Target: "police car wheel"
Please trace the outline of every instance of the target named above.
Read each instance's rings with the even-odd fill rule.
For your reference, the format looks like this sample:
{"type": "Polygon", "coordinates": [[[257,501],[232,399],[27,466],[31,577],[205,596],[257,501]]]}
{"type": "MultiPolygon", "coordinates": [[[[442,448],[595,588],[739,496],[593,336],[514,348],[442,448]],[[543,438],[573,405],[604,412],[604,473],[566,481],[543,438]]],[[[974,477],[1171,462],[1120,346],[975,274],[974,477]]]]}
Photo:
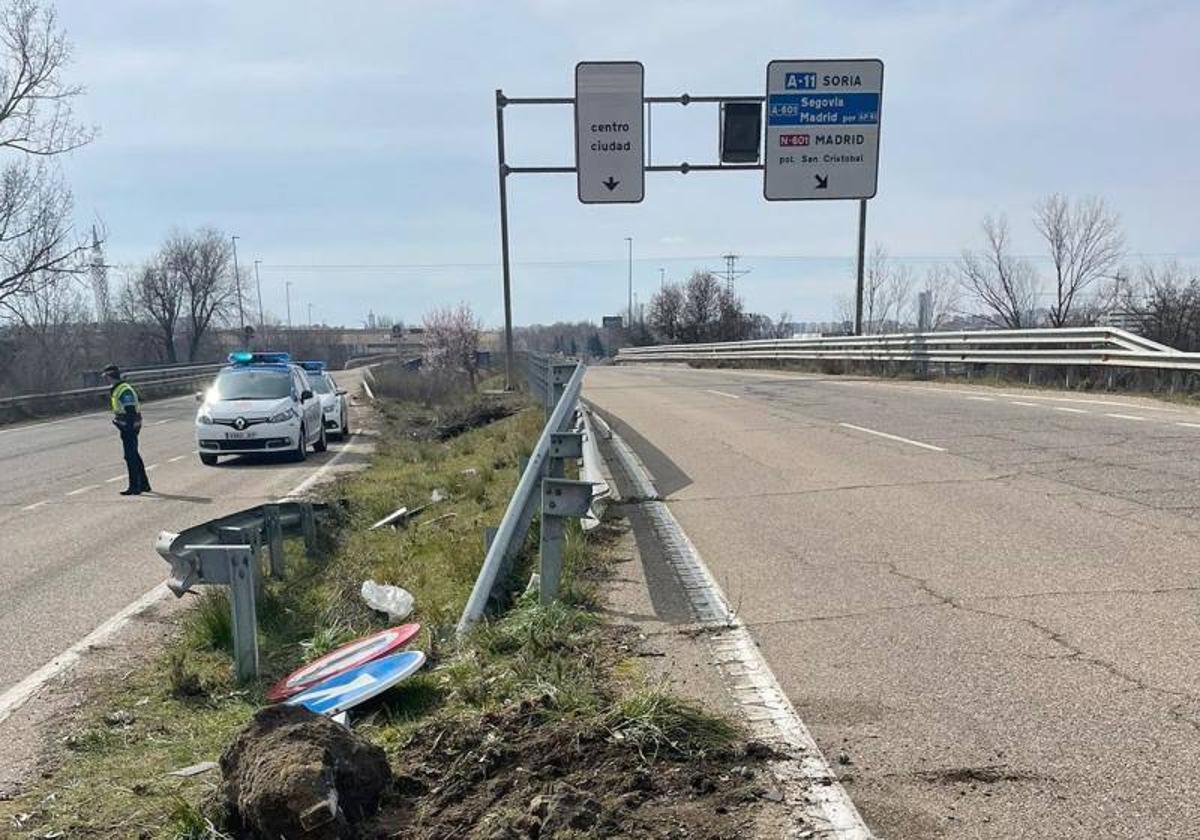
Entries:
{"type": "Polygon", "coordinates": [[[340,433],[343,439],[347,438],[351,435],[348,415],[348,411],[343,411],[341,429],[340,433]]]}
{"type": "Polygon", "coordinates": [[[202,464],[206,466],[216,466],[218,462],[218,456],[216,455],[204,453],[200,453],[199,457],[202,464]]]}
{"type": "Polygon", "coordinates": [[[313,444],[314,451],[319,453],[327,451],[328,445],[326,430],[325,429],[323,421],[322,423],[318,440],[313,444]]]}
{"type": "Polygon", "coordinates": [[[299,462],[307,460],[307,436],[306,429],[302,426],[299,431],[298,436],[298,443],[297,447],[292,454],[292,460],[299,462]]]}

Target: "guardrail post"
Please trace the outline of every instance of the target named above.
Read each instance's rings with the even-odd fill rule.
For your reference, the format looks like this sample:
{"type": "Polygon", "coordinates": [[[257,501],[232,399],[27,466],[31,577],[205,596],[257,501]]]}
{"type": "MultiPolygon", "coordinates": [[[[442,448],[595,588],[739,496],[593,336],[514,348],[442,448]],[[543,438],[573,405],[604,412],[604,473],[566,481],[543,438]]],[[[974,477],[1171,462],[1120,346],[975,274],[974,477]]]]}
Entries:
{"type": "Polygon", "coordinates": [[[566,386],[578,366],[578,362],[554,363],[549,364],[547,410],[547,418],[552,414],[563,394],[566,386]]]}
{"type": "Polygon", "coordinates": [[[539,552],[539,603],[546,606],[557,599],[562,577],[566,519],[585,517],[590,507],[593,487],[590,482],[565,480],[556,478],[546,478],[542,480],[541,533],[539,552]]]}
{"type": "Polygon", "coordinates": [[[565,459],[583,458],[583,434],[576,432],[557,432],[551,434],[550,439],[548,477],[558,479],[564,477],[565,459]]]}
{"type": "Polygon", "coordinates": [[[302,502],[300,507],[301,513],[301,520],[306,552],[310,559],[318,557],[318,544],[314,510],[311,502],[302,502]]]}
{"type": "Polygon", "coordinates": [[[285,570],[282,527],[280,517],[280,509],[278,504],[268,504],[263,506],[264,522],[264,528],[269,554],[269,565],[271,576],[277,578],[285,577],[285,570]]]}
{"type": "Polygon", "coordinates": [[[259,664],[257,638],[256,593],[258,578],[256,560],[250,545],[187,545],[187,550],[197,554],[204,569],[203,578],[206,583],[229,585],[236,676],[241,681],[257,678],[259,664]]]}

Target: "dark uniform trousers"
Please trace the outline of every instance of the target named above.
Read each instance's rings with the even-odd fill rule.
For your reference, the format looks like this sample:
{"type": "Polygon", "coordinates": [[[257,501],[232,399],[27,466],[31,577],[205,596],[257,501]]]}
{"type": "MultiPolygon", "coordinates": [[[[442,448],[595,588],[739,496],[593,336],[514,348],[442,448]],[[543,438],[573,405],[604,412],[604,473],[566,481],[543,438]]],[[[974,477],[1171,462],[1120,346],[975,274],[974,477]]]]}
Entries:
{"type": "Polygon", "coordinates": [[[135,490],[149,490],[150,486],[144,463],[138,448],[139,430],[121,427],[120,432],[124,459],[127,467],[129,484],[129,488],[135,490]]]}

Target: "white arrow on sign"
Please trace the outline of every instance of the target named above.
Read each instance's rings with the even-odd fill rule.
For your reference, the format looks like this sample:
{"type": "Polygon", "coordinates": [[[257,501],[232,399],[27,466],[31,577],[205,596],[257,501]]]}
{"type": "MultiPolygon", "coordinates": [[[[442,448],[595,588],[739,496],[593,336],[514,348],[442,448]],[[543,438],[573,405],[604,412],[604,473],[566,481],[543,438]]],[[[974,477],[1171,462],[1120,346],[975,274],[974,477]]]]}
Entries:
{"type": "Polygon", "coordinates": [[[298,696],[294,702],[303,702],[308,703],[336,696],[346,695],[373,685],[379,681],[366,672],[358,676],[348,684],[324,689],[318,688],[298,696]]]}

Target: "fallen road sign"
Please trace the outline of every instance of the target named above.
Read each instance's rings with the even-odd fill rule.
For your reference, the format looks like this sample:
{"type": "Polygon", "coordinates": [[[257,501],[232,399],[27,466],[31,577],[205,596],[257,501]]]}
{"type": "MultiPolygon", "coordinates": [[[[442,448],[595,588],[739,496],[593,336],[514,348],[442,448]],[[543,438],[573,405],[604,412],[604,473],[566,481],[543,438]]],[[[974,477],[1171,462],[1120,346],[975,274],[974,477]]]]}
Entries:
{"type": "Polygon", "coordinates": [[[396,685],[420,669],[425,662],[426,656],[422,651],[404,651],[375,660],[332,677],[287,700],[287,705],[300,705],[318,714],[335,715],[376,696],[396,685]]]}
{"type": "Polygon", "coordinates": [[[266,694],[266,699],[273,703],[282,701],[343,672],[392,653],[410,641],[419,633],[421,625],[413,623],[390,628],[355,640],[334,650],[298,669],[272,686],[266,694]]]}

